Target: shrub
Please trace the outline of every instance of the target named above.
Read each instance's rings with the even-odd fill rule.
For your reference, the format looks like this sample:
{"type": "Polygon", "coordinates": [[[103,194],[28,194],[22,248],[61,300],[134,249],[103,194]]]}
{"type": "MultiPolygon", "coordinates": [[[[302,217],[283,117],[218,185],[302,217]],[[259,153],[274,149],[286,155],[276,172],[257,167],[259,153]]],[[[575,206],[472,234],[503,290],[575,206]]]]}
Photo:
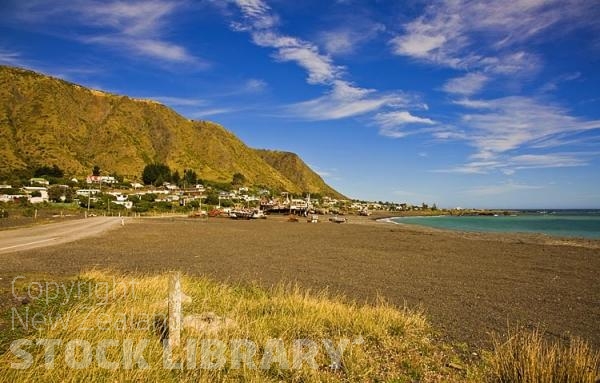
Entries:
{"type": "Polygon", "coordinates": [[[600,353],[591,349],[586,342],[578,338],[571,338],[568,344],[545,341],[539,330],[531,331],[517,328],[514,332],[510,331],[506,339],[501,339],[497,337],[493,338],[494,349],[488,360],[490,371],[489,377],[492,382],[504,383],[513,382],[527,383],[542,382],[586,382],[595,383],[600,371],[600,353]]]}

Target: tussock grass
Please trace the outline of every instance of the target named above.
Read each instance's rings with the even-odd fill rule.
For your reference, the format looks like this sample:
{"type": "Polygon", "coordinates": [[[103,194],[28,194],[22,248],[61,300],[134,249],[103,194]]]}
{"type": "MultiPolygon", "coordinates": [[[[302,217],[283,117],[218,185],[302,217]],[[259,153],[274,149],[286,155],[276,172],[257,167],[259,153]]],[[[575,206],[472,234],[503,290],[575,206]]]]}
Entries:
{"type": "MultiPolygon", "coordinates": [[[[451,348],[435,341],[430,327],[421,313],[395,308],[382,301],[374,305],[360,305],[320,292],[308,292],[292,285],[280,285],[271,289],[264,289],[256,285],[225,285],[201,278],[182,277],[183,291],[192,298],[192,302],[184,305],[184,314],[211,312],[233,320],[237,325],[212,334],[200,334],[187,330],[182,331],[182,348],[174,351],[173,360],[186,360],[185,343],[192,338],[198,341],[196,369],[185,363],[182,369],[166,369],[163,363],[163,348],[160,331],[154,326],[156,317],[167,315],[168,276],[131,276],[107,272],[94,271],[81,274],[78,279],[89,286],[76,300],[68,303],[68,309],[54,310],[52,306],[38,306],[32,302],[30,309],[45,307],[42,316],[60,312],[63,319],[36,331],[29,330],[26,337],[35,343],[21,348],[32,354],[32,365],[22,370],[11,368],[11,363],[19,363],[24,360],[10,351],[0,356],[0,382],[61,381],[175,381],[314,382],[370,382],[385,381],[402,382],[419,381],[444,382],[463,381],[469,372],[447,366],[458,359],[451,348]],[[238,368],[232,364],[231,340],[248,339],[257,345],[257,352],[251,359],[259,368],[269,340],[279,339],[283,342],[289,367],[293,367],[294,339],[309,339],[318,345],[315,369],[304,363],[298,368],[284,368],[276,362],[267,369],[256,368],[244,363],[238,368]],[[227,363],[216,369],[201,368],[200,342],[204,339],[214,339],[224,342],[227,363]],[[73,339],[88,341],[92,347],[93,360],[81,370],[68,363],[66,344],[73,339]],[[150,340],[143,353],[147,369],[134,364],[132,368],[124,368],[123,350],[126,339],[137,345],[143,339],[150,340]],[[321,339],[329,339],[336,345],[345,338],[350,342],[344,352],[339,366],[333,366],[321,339]],[[106,348],[106,360],[122,362],[114,369],[106,369],[98,364],[97,345],[108,338],[116,340],[115,346],[106,348]],[[37,339],[59,339],[62,343],[56,347],[52,367],[48,369],[43,347],[35,344],[37,339]],[[102,286],[98,295],[94,286],[102,286]]],[[[75,349],[75,360],[80,361],[84,355],[80,347],[75,349]]]]}
{"type": "Polygon", "coordinates": [[[481,362],[468,362],[454,346],[439,341],[422,313],[393,307],[382,300],[373,305],[361,305],[321,292],[311,292],[290,284],[265,289],[257,285],[226,285],[202,278],[183,276],[182,283],[184,291],[193,301],[184,305],[184,314],[212,313],[235,321],[236,326],[226,327],[215,333],[197,333],[187,329],[182,332],[182,347],[174,350],[172,361],[183,361],[182,369],[164,367],[163,326],[167,313],[168,275],[128,275],[105,271],[91,271],[79,275],[76,279],[60,281],[68,288],[71,281],[81,287],[76,294],[55,296],[49,301],[41,299],[16,308],[20,316],[29,310],[29,327],[35,314],[47,322],[38,329],[29,328],[11,332],[10,338],[27,338],[34,343],[20,347],[31,354],[31,364],[24,369],[15,369],[13,364],[23,363],[24,358],[9,350],[0,355],[0,382],[156,381],[189,382],[235,381],[240,382],[479,382],[596,382],[599,374],[600,355],[581,340],[575,339],[565,345],[547,342],[539,331],[513,330],[504,338],[494,337],[494,350],[487,353],[481,362]],[[297,338],[313,341],[318,346],[314,367],[305,362],[294,368],[294,342],[297,338]],[[205,368],[219,358],[208,358],[208,365],[202,365],[204,352],[212,350],[202,348],[201,343],[207,340],[223,342],[225,363],[214,368],[205,368]],[[270,341],[279,340],[284,347],[283,356],[285,365],[273,363],[266,368],[260,368],[270,341]],[[235,340],[247,340],[256,344],[256,353],[238,365],[233,364],[235,340]],[[134,347],[144,340],[148,341],[142,355],[146,363],[127,365],[124,351],[134,347]],[[70,362],[83,360],[84,354],[81,347],[68,351],[67,344],[76,339],[90,343],[92,360],[81,368],[70,362]],[[334,366],[323,342],[326,338],[338,346],[345,340],[349,340],[338,365],[334,366]],[[113,339],[115,344],[106,348],[105,360],[118,363],[112,370],[99,363],[98,344],[113,339]],[[52,365],[42,346],[35,343],[41,339],[54,339],[62,342],[56,346],[52,365]],[[195,340],[195,365],[188,360],[187,344],[195,340]]]}
{"type": "Polygon", "coordinates": [[[578,338],[572,338],[568,344],[561,344],[545,340],[539,330],[530,331],[520,328],[511,331],[506,338],[494,336],[494,349],[488,358],[489,380],[493,382],[503,383],[516,382],[522,383],[567,382],[594,383],[600,380],[600,353],[591,349],[587,343],[578,338]]]}

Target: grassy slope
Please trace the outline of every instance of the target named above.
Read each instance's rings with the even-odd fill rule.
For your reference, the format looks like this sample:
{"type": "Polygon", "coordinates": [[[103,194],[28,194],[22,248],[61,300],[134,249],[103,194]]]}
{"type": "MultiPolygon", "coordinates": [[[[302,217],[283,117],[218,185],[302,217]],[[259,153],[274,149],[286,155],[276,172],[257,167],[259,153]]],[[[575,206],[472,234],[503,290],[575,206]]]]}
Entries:
{"type": "Polygon", "coordinates": [[[312,193],[318,193],[339,198],[346,198],[333,189],[324,182],[322,178],[309,167],[304,162],[296,153],[272,150],[257,149],[256,152],[262,159],[289,179],[296,185],[302,185],[305,191],[312,193]]]}
{"type": "MultiPolygon", "coordinates": [[[[37,312],[54,319],[58,313],[64,319],[37,332],[28,333],[30,339],[61,339],[64,343],[57,348],[53,368],[45,369],[43,347],[25,347],[34,357],[32,367],[22,370],[10,369],[10,365],[21,360],[9,351],[0,356],[0,382],[51,381],[81,381],[89,377],[96,381],[246,381],[263,382],[294,381],[351,382],[395,381],[462,381],[468,372],[447,366],[460,360],[449,347],[432,340],[430,327],[422,314],[395,309],[383,303],[373,306],[360,306],[344,302],[343,298],[331,298],[324,294],[310,294],[290,286],[281,286],[266,290],[253,285],[229,286],[198,278],[183,278],[183,291],[193,299],[192,303],[184,305],[184,314],[211,312],[235,321],[235,326],[207,334],[183,330],[182,345],[190,338],[198,340],[197,368],[172,371],[163,368],[160,333],[145,320],[166,315],[167,276],[135,276],[135,287],[131,289],[133,276],[94,271],[82,274],[76,279],[86,288],[79,299],[67,299],[63,294],[46,305],[43,300],[29,303],[30,314],[37,312]],[[287,369],[275,364],[269,369],[234,368],[229,362],[215,370],[201,369],[201,339],[217,339],[225,343],[231,352],[231,339],[249,339],[258,346],[253,362],[260,367],[268,339],[282,339],[286,349],[289,366],[293,365],[293,342],[297,339],[309,339],[318,343],[317,369],[310,369],[306,363],[301,369],[287,369]],[[74,339],[88,340],[94,349],[103,339],[116,339],[120,345],[109,348],[108,361],[121,360],[123,339],[132,339],[136,345],[140,339],[148,339],[149,343],[143,355],[149,366],[147,370],[118,368],[114,371],[97,367],[96,358],[89,367],[79,370],[71,369],[65,361],[65,344],[74,339]],[[330,339],[336,346],[340,340],[347,339],[351,342],[343,354],[341,370],[333,371],[329,368],[330,360],[321,339],[330,339]],[[95,286],[101,286],[101,294],[96,294],[95,286]],[[118,321],[127,315],[127,323],[118,321]]],[[[23,337],[24,333],[14,333],[6,342],[23,337]]],[[[26,286],[21,286],[18,294],[24,294],[26,286]]],[[[22,316],[25,309],[22,305],[20,311],[22,316]]]]}
{"type": "MultiPolygon", "coordinates": [[[[493,352],[484,351],[482,362],[469,362],[452,347],[437,340],[423,315],[406,309],[399,310],[382,302],[376,305],[358,305],[348,302],[342,297],[331,297],[324,293],[306,293],[295,287],[282,285],[266,290],[256,285],[233,286],[216,283],[207,279],[184,277],[182,281],[183,291],[193,299],[183,306],[184,315],[210,312],[233,321],[233,325],[208,332],[195,332],[189,329],[183,329],[180,350],[174,353],[174,361],[183,360],[184,369],[164,369],[161,324],[167,313],[168,275],[124,275],[100,271],[83,272],[75,279],[54,281],[41,275],[31,275],[16,285],[16,296],[25,295],[32,281],[53,281],[64,287],[78,286],[79,296],[68,296],[54,288],[48,290],[51,299],[37,299],[22,305],[15,301],[11,308],[0,307],[4,314],[0,322],[0,382],[59,381],[63,382],[92,381],[168,381],[326,382],[540,382],[595,382],[600,373],[600,354],[578,339],[566,345],[548,344],[538,332],[519,330],[504,339],[497,339],[493,352]],[[33,355],[31,366],[24,369],[11,368],[24,360],[7,349],[12,341],[24,338],[34,341],[41,339],[58,339],[53,365],[47,369],[43,346],[33,344],[20,347],[33,355]],[[65,347],[73,339],[89,342],[93,354],[90,363],[82,368],[73,368],[65,347]],[[294,342],[297,338],[316,342],[315,366],[311,369],[306,361],[294,369],[294,342]],[[123,367],[125,340],[130,340],[135,348],[143,339],[149,342],[141,354],[147,365],[144,369],[134,363],[131,369],[123,367]],[[284,343],[283,366],[274,362],[269,369],[260,369],[268,342],[279,339],[284,343]],[[225,360],[211,369],[206,367],[219,359],[207,359],[201,342],[205,339],[223,342],[225,360]],[[349,342],[341,356],[341,368],[333,370],[322,339],[330,339],[336,347],[346,338],[349,342]],[[240,358],[240,367],[231,364],[234,340],[249,340],[258,347],[246,358],[240,358]],[[112,370],[98,364],[97,346],[108,339],[116,341],[106,348],[106,361],[118,363],[112,370]],[[27,309],[31,318],[38,313],[37,329],[24,330],[21,322],[27,309]],[[189,361],[186,346],[191,339],[196,341],[195,368],[189,361]],[[7,328],[12,317],[17,317],[15,329],[7,328]],[[54,320],[45,325],[38,318],[54,320]]],[[[83,361],[81,353],[75,352],[75,361],[83,361]]]]}
{"type": "MultiPolygon", "coordinates": [[[[60,80],[25,70],[0,66],[0,174],[33,166],[57,164],[69,174],[86,175],[95,164],[99,165],[105,172],[116,172],[131,178],[139,177],[145,164],[156,161],[165,162],[174,169],[190,168],[196,170],[201,178],[222,182],[231,181],[233,173],[240,172],[252,183],[297,193],[310,188],[304,184],[291,180],[268,164],[258,154],[221,126],[210,122],[200,122],[187,120],[170,109],[156,102],[139,100],[92,90],[60,80]]],[[[323,183],[319,191],[325,194],[334,194],[333,190],[323,183]]],[[[303,168],[303,174],[310,171],[303,168]]]]}

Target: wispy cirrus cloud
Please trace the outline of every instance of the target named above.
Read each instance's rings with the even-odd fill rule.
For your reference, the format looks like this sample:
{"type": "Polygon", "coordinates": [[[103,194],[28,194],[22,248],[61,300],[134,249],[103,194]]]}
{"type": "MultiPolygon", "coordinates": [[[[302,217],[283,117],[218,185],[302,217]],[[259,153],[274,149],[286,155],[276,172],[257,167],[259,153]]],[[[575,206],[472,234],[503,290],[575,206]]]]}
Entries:
{"type": "Polygon", "coordinates": [[[562,82],[563,83],[573,81],[581,78],[581,72],[575,72],[571,73],[566,73],[556,77],[548,81],[541,87],[540,92],[548,92],[556,90],[562,82]]]}
{"type": "MultiPolygon", "coordinates": [[[[318,47],[311,43],[298,38],[282,35],[273,30],[267,30],[260,29],[251,31],[253,42],[256,44],[263,47],[275,48],[274,58],[283,62],[290,61],[294,62],[306,70],[308,75],[307,81],[311,84],[326,84],[330,83],[334,80],[340,78],[344,70],[342,66],[335,65],[330,57],[320,52],[318,47]]],[[[258,25],[263,25],[259,21],[258,25]]]]}
{"type": "Polygon", "coordinates": [[[332,168],[324,169],[311,163],[307,165],[316,173],[321,177],[326,178],[332,180],[338,180],[340,179],[337,175],[338,170],[336,168],[332,168]]]}
{"type": "Polygon", "coordinates": [[[404,129],[408,126],[421,125],[435,125],[436,123],[432,119],[415,116],[406,111],[391,111],[389,112],[385,112],[379,113],[375,116],[375,120],[380,127],[380,134],[388,137],[397,138],[401,138],[417,132],[413,130],[409,131],[404,129]]]}
{"type": "Polygon", "coordinates": [[[345,118],[363,114],[378,110],[387,105],[406,105],[410,103],[410,99],[403,95],[397,93],[391,94],[378,94],[374,89],[365,89],[354,86],[345,81],[339,80],[332,81],[332,88],[330,92],[318,98],[290,105],[287,109],[295,114],[302,115],[306,115],[308,119],[319,120],[331,120],[345,118]]]}
{"type": "Polygon", "coordinates": [[[500,172],[506,175],[511,175],[520,170],[532,169],[559,168],[586,166],[593,157],[597,157],[600,153],[585,152],[567,153],[535,154],[514,155],[506,154],[496,156],[492,159],[486,160],[474,160],[458,166],[442,169],[432,170],[436,173],[480,174],[488,174],[495,171],[500,172]]]}
{"type": "MultiPolygon", "coordinates": [[[[82,77],[86,78],[92,75],[97,75],[103,71],[103,68],[96,66],[77,66],[71,65],[67,66],[61,65],[52,65],[51,63],[43,62],[28,57],[19,51],[11,50],[0,48],[0,64],[5,65],[24,68],[35,71],[44,73],[51,76],[65,80],[74,82],[78,79],[82,77]]],[[[83,81],[90,87],[100,89],[96,84],[90,84],[89,82],[83,81]]]]}
{"type": "Polygon", "coordinates": [[[3,64],[13,66],[20,66],[18,67],[26,66],[25,61],[22,57],[21,53],[16,51],[0,48],[0,64],[3,64]]]}
{"type": "Polygon", "coordinates": [[[473,73],[469,73],[461,77],[451,79],[445,83],[442,89],[448,93],[469,96],[479,92],[483,87],[489,80],[488,76],[478,72],[473,73]]]}
{"type": "MultiPolygon", "coordinates": [[[[384,109],[396,109],[400,107],[405,108],[413,103],[413,98],[399,91],[383,93],[373,89],[362,88],[345,79],[346,68],[336,64],[330,55],[321,51],[317,45],[297,37],[286,35],[278,31],[279,18],[263,0],[236,0],[235,2],[241,11],[242,21],[232,23],[232,29],[250,33],[253,42],[259,46],[274,49],[273,57],[277,60],[283,62],[294,62],[305,70],[307,74],[307,83],[315,85],[325,85],[330,89],[323,95],[314,99],[296,103],[283,108],[294,115],[311,120],[333,120],[372,113],[384,109]]],[[[346,47],[333,47],[333,50],[346,49],[346,47]]],[[[348,40],[353,38],[347,35],[348,40]]],[[[375,118],[374,123],[379,123],[375,118]]]]}
{"type": "Polygon", "coordinates": [[[466,109],[461,115],[457,124],[462,130],[449,130],[433,133],[438,139],[464,141],[475,149],[468,162],[459,166],[438,170],[443,172],[466,173],[488,173],[496,170],[509,175],[521,169],[570,167],[587,165],[591,158],[599,156],[598,152],[583,151],[559,152],[547,152],[557,148],[582,141],[579,136],[600,129],[600,120],[589,120],[574,116],[564,107],[544,100],[521,96],[512,96],[496,99],[482,100],[473,100],[465,99],[456,103],[466,109]]]}
{"type": "Polygon", "coordinates": [[[356,22],[351,23],[352,27],[339,27],[335,29],[322,32],[319,35],[319,39],[323,44],[325,51],[332,55],[346,55],[354,53],[360,47],[364,44],[373,39],[387,28],[381,23],[367,22],[356,22]]]}
{"type": "Polygon", "coordinates": [[[261,79],[252,78],[247,80],[246,80],[242,87],[240,91],[242,92],[249,93],[260,93],[265,91],[268,87],[268,86],[267,82],[261,79]]]}
{"type": "Polygon", "coordinates": [[[461,126],[468,128],[470,132],[469,142],[478,150],[474,157],[479,158],[488,158],[498,154],[529,145],[543,144],[557,135],[574,134],[595,129],[600,129],[600,120],[587,120],[573,116],[564,107],[548,102],[529,97],[519,96],[511,96],[502,98],[489,100],[479,100],[474,104],[465,103],[472,109],[461,115],[461,126]]]}
{"type": "Polygon", "coordinates": [[[475,2],[464,0],[444,0],[427,6],[421,16],[403,25],[404,31],[391,39],[390,43],[395,54],[429,62],[433,64],[466,70],[478,69],[488,73],[503,74],[526,74],[536,71],[541,64],[540,57],[521,48],[523,42],[535,38],[542,38],[549,30],[560,27],[562,34],[566,31],[586,26],[595,25],[600,12],[593,2],[582,0],[556,0],[542,1],[520,0],[513,1],[509,4],[490,0],[475,2]]]}
{"type": "Polygon", "coordinates": [[[203,109],[197,110],[188,114],[193,118],[198,118],[200,119],[216,115],[219,115],[232,113],[240,110],[241,109],[229,108],[205,108],[207,109],[203,109]]]}
{"type": "Polygon", "coordinates": [[[86,44],[101,45],[118,51],[122,54],[148,58],[165,62],[194,65],[196,67],[203,67],[207,65],[205,61],[192,54],[182,45],[169,41],[166,32],[174,14],[184,6],[184,2],[165,0],[132,1],[128,2],[118,1],[64,1],[58,0],[51,3],[35,1],[22,3],[15,16],[24,22],[36,25],[45,24],[58,26],[67,25],[77,25],[85,27],[86,32],[78,32],[75,36],[68,31],[66,35],[86,44]]]}

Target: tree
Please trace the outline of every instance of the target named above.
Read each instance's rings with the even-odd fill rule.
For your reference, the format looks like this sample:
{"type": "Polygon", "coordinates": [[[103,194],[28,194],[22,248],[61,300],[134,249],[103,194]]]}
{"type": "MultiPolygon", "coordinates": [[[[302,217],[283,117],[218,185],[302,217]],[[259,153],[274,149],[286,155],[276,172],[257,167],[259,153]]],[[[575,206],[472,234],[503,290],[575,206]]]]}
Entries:
{"type": "Polygon", "coordinates": [[[48,196],[51,201],[58,202],[63,202],[68,203],[72,202],[75,194],[73,189],[69,187],[65,187],[60,185],[53,185],[48,188],[48,196]]]}
{"type": "Polygon", "coordinates": [[[186,169],[185,171],[184,169],[184,177],[183,175],[184,182],[189,185],[194,185],[198,183],[197,175],[196,172],[190,169],[186,169]]]}
{"type": "Polygon", "coordinates": [[[212,191],[210,192],[209,192],[205,199],[205,203],[208,205],[217,205],[219,202],[219,194],[216,192],[212,191]]]}
{"type": "Polygon", "coordinates": [[[171,181],[175,184],[179,186],[181,182],[181,177],[179,171],[176,170],[172,173],[171,177],[171,181]]]}
{"type": "Polygon", "coordinates": [[[100,176],[100,167],[98,165],[94,165],[92,172],[92,175],[95,176],[100,176]]]}
{"type": "Polygon", "coordinates": [[[57,178],[61,178],[65,175],[64,174],[63,170],[59,168],[55,163],[52,167],[48,166],[42,166],[38,168],[34,171],[34,177],[50,176],[51,177],[57,178]]]}
{"type": "Polygon", "coordinates": [[[151,184],[155,185],[159,185],[171,179],[171,173],[170,169],[167,165],[160,163],[154,163],[146,165],[142,173],[142,178],[143,182],[147,185],[151,184]]]}
{"type": "Polygon", "coordinates": [[[244,175],[238,172],[233,175],[232,181],[232,185],[237,186],[242,186],[246,181],[246,179],[244,175]]]}

